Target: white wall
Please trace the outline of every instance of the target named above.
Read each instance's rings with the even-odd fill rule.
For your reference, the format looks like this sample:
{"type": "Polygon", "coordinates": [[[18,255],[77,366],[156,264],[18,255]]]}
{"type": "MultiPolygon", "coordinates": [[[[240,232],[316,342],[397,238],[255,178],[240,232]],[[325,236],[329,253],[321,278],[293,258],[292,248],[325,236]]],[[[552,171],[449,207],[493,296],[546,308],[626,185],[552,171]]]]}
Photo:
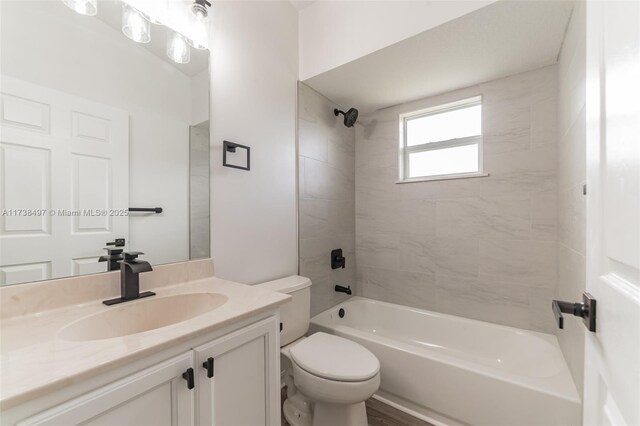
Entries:
{"type": "MultiPolygon", "coordinates": [[[[582,187],[586,180],[586,8],[585,2],[577,2],[567,32],[558,62],[558,80],[559,92],[558,115],[558,287],[557,299],[572,301],[581,300],[581,295],[585,288],[586,262],[585,258],[586,216],[586,202],[582,187]]],[[[570,320],[565,322],[565,329],[555,329],[560,345],[577,387],[581,391],[583,387],[584,361],[584,340],[585,328],[581,321],[570,320]]]]}
{"type": "Polygon", "coordinates": [[[189,126],[191,118],[191,79],[95,17],[80,16],[58,1],[28,2],[2,2],[2,73],[27,81],[128,111],[130,119],[130,159],[129,192],[130,207],[164,207],[164,214],[131,217],[128,249],[145,251],[144,258],[155,264],[187,260],[189,255],[188,224],[189,126]]]}
{"type": "Polygon", "coordinates": [[[304,80],[361,57],[490,4],[495,0],[453,1],[317,1],[300,11],[299,24],[300,80],[304,80]]]}
{"type": "Polygon", "coordinates": [[[211,125],[212,157],[212,251],[217,276],[246,283],[255,283],[297,273],[296,174],[296,84],[298,73],[298,13],[288,1],[268,2],[214,2],[212,30],[212,104],[211,125]],[[251,147],[251,172],[222,167],[222,143],[224,139],[251,147]]]}
{"type": "Polygon", "coordinates": [[[191,125],[197,125],[209,120],[210,82],[210,70],[207,68],[191,78],[191,125]]]}

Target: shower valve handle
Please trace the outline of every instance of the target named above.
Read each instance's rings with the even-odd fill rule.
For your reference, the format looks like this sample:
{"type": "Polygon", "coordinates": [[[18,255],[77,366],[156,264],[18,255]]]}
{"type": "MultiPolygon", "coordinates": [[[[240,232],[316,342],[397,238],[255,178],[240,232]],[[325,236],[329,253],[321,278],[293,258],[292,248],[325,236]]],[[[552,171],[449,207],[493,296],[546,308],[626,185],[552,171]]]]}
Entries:
{"type": "Polygon", "coordinates": [[[331,268],[334,269],[342,268],[344,269],[346,265],[346,259],[343,255],[343,253],[342,249],[335,249],[331,251],[331,268]]]}

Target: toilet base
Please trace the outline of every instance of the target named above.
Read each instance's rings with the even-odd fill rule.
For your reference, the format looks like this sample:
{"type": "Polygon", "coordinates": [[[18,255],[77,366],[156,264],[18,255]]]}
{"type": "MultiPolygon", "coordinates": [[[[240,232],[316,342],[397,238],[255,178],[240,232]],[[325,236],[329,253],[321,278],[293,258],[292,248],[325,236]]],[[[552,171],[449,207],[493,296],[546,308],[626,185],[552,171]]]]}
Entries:
{"type": "Polygon", "coordinates": [[[368,426],[366,411],[366,407],[364,402],[353,404],[339,404],[313,403],[313,414],[310,409],[310,403],[299,393],[284,401],[283,408],[283,414],[288,423],[292,426],[368,426]]]}
{"type": "Polygon", "coordinates": [[[286,399],[282,408],[284,417],[290,426],[312,426],[312,414],[310,405],[311,403],[298,393],[286,399]]]}
{"type": "Polygon", "coordinates": [[[312,426],[368,426],[366,411],[366,407],[364,402],[353,404],[338,404],[314,403],[314,411],[313,415],[312,426]]]}

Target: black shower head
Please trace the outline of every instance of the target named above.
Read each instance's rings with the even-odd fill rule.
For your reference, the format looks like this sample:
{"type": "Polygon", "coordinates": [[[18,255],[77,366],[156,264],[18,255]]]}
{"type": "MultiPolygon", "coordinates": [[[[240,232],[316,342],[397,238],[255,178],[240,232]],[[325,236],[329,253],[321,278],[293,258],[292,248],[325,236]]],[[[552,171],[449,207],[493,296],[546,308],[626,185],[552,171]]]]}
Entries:
{"type": "Polygon", "coordinates": [[[337,116],[340,114],[344,114],[344,125],[347,127],[354,127],[352,126],[356,123],[358,116],[358,110],[354,108],[350,108],[346,113],[337,109],[334,109],[334,115],[337,116]]]}

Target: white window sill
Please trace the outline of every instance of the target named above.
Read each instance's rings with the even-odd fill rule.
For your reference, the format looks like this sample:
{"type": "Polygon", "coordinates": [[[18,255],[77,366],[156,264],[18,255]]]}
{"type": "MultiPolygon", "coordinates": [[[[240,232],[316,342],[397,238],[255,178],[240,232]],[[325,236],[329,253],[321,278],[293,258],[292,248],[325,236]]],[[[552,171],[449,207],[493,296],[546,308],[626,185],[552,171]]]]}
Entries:
{"type": "Polygon", "coordinates": [[[487,177],[490,175],[488,173],[480,172],[475,172],[471,173],[466,173],[446,175],[431,176],[412,178],[401,180],[396,181],[395,184],[400,184],[420,182],[433,181],[445,180],[462,179],[483,177],[487,177]]]}

